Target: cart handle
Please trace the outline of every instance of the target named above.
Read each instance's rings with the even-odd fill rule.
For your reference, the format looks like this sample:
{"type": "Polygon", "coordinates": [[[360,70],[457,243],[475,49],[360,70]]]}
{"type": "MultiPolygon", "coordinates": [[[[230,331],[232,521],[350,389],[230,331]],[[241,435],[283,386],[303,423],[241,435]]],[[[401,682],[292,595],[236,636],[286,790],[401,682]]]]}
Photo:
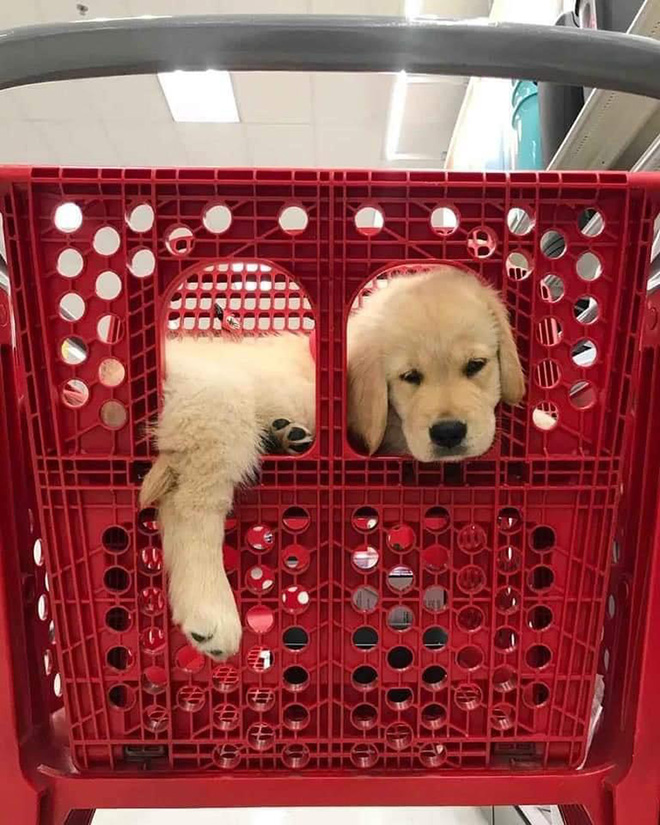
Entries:
{"type": "Polygon", "coordinates": [[[631,93],[660,99],[660,42],[642,36],[549,26],[424,19],[412,21],[388,17],[296,16],[226,16],[212,15],[91,20],[24,27],[0,32],[0,89],[54,80],[215,68],[236,71],[272,71],[407,72],[424,74],[471,75],[541,80],[631,93]]]}

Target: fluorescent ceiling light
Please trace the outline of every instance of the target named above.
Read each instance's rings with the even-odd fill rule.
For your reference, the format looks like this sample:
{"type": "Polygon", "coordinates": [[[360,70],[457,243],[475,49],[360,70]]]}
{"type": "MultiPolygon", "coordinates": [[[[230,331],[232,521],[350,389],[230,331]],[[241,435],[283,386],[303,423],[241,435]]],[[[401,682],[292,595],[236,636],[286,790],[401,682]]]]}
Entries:
{"type": "Polygon", "coordinates": [[[158,78],[173,118],[176,122],[199,123],[238,123],[240,120],[230,74],[226,71],[211,70],[203,71],[178,71],[158,74],[158,78]]]}
{"type": "Polygon", "coordinates": [[[422,12],[423,0],[405,0],[404,9],[404,14],[407,19],[410,20],[414,19],[420,16],[422,12]]]}
{"type": "Polygon", "coordinates": [[[386,137],[385,152],[387,160],[395,160],[398,156],[398,148],[405,110],[408,84],[407,73],[402,70],[396,76],[392,90],[388,115],[388,120],[386,137]]]}

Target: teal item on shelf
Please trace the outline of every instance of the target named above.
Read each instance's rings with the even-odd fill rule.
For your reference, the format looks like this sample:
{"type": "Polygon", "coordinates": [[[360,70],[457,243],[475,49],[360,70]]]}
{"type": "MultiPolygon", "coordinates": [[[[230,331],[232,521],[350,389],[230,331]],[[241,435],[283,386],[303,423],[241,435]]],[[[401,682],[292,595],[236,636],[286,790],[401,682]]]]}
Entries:
{"type": "Polygon", "coordinates": [[[512,94],[512,107],[515,109],[521,100],[530,95],[537,94],[538,88],[536,82],[529,80],[521,80],[516,82],[515,82],[512,94]]]}
{"type": "Polygon", "coordinates": [[[543,168],[538,97],[537,91],[519,99],[512,116],[512,125],[514,134],[513,149],[513,168],[523,170],[534,170],[543,168]]]}

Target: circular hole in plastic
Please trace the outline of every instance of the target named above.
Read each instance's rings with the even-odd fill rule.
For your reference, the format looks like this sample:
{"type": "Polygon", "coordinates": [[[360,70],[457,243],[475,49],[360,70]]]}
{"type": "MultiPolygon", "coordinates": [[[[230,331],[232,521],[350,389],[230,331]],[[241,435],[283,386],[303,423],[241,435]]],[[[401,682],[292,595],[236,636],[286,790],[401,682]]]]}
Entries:
{"type": "Polygon", "coordinates": [[[472,257],[478,260],[489,258],[495,251],[497,247],[497,239],[492,230],[487,227],[479,227],[470,231],[468,235],[467,244],[468,250],[472,257]]]}
{"type": "Polygon", "coordinates": [[[114,300],[121,294],[122,288],[122,282],[119,276],[113,271],[108,270],[99,274],[95,283],[95,291],[97,296],[102,299],[108,301],[114,300]]]}
{"type": "Polygon", "coordinates": [[[459,650],[456,655],[456,661],[459,667],[463,668],[464,670],[471,671],[477,670],[483,664],[484,656],[481,649],[473,645],[468,645],[459,650]]]}
{"type": "Polygon", "coordinates": [[[521,595],[519,591],[511,587],[504,587],[499,590],[496,595],[496,606],[499,611],[506,615],[511,614],[517,611],[521,604],[521,595]]]}
{"type": "Polygon", "coordinates": [[[310,596],[308,590],[298,585],[293,585],[286,588],[281,595],[282,604],[285,611],[293,615],[298,615],[306,610],[310,601],[310,596]]]}
{"type": "Polygon", "coordinates": [[[232,221],[232,214],[229,208],[224,204],[215,204],[210,206],[204,211],[203,218],[203,224],[207,231],[213,234],[223,234],[230,228],[232,221]]]}
{"type": "Polygon", "coordinates": [[[212,672],[211,678],[214,689],[224,694],[233,692],[238,687],[239,681],[239,675],[237,669],[233,665],[223,664],[215,667],[212,672]]]}
{"type": "Polygon", "coordinates": [[[378,751],[374,745],[367,742],[361,742],[352,746],[350,753],[350,758],[354,766],[361,769],[368,769],[372,768],[377,764],[379,756],[378,751]]]}
{"type": "Polygon", "coordinates": [[[120,361],[115,358],[105,358],[99,365],[98,374],[100,383],[107,387],[113,388],[122,384],[125,378],[126,372],[124,365],[120,361]]]}
{"type": "Polygon", "coordinates": [[[402,687],[388,689],[386,695],[386,703],[391,709],[399,711],[404,710],[411,706],[413,702],[413,693],[410,688],[402,687]]]}
{"type": "Polygon", "coordinates": [[[354,670],[352,674],[352,681],[357,690],[368,690],[373,689],[376,685],[378,677],[377,671],[372,667],[368,665],[361,665],[354,670]]]}
{"type": "Polygon", "coordinates": [[[476,524],[469,524],[462,528],[459,533],[457,539],[459,548],[464,552],[471,554],[477,553],[485,547],[487,539],[486,534],[482,527],[476,524]]]}
{"type": "Polygon", "coordinates": [[[475,684],[463,683],[458,686],[454,692],[454,701],[458,708],[464,711],[472,711],[477,709],[482,703],[483,699],[483,695],[479,686],[475,684]]]}
{"type": "Polygon", "coordinates": [[[82,254],[76,249],[72,248],[66,248],[59,253],[58,257],[56,267],[58,273],[62,276],[68,278],[77,278],[81,273],[84,266],[84,262],[82,254]]]}
{"type": "Polygon", "coordinates": [[[404,593],[408,591],[412,588],[414,581],[414,573],[410,567],[403,565],[397,565],[390,570],[387,575],[387,583],[389,588],[393,591],[399,593],[404,593]]]}
{"type": "Polygon", "coordinates": [[[597,398],[596,391],[593,384],[587,381],[580,381],[573,384],[569,391],[569,399],[573,407],[579,410],[586,410],[590,409],[595,405],[597,398]]]}
{"type": "Polygon", "coordinates": [[[359,730],[368,730],[372,728],[376,725],[378,717],[378,711],[373,705],[362,703],[352,709],[350,718],[353,726],[359,730]]]}
{"type": "Polygon", "coordinates": [[[430,730],[436,730],[444,725],[447,720],[447,714],[446,710],[443,706],[436,703],[431,703],[423,706],[421,713],[421,721],[423,726],[430,730]]]}
{"type": "Polygon", "coordinates": [[[113,345],[119,342],[123,335],[123,323],[119,317],[113,314],[108,314],[101,316],[97,324],[97,337],[103,343],[113,345]]]}
{"type": "Polygon", "coordinates": [[[438,665],[432,665],[425,668],[422,673],[422,681],[425,688],[433,691],[438,690],[443,686],[447,679],[447,671],[442,667],[438,665]]]}
{"type": "Polygon", "coordinates": [[[358,628],[353,632],[352,641],[355,647],[360,650],[370,650],[377,646],[379,639],[377,630],[368,626],[363,626],[358,628]]]}
{"type": "Polygon", "coordinates": [[[281,229],[288,235],[299,235],[305,231],[309,222],[309,218],[306,210],[301,206],[295,205],[291,205],[283,208],[278,217],[278,222],[281,229]]]}
{"type": "Polygon", "coordinates": [[[556,535],[554,529],[547,525],[538,525],[532,530],[530,540],[532,549],[538,552],[547,552],[556,546],[556,535]]]}
{"type": "Polygon", "coordinates": [[[506,704],[501,704],[493,707],[491,713],[491,726],[497,730],[504,731],[512,729],[515,723],[515,709],[513,706],[506,704]]]}
{"type": "Polygon", "coordinates": [[[384,228],[384,215],[382,211],[379,207],[371,206],[364,206],[359,208],[355,215],[355,225],[359,233],[365,236],[370,237],[379,233],[384,228]]]}
{"type": "Polygon", "coordinates": [[[471,594],[475,594],[481,591],[486,586],[486,576],[484,571],[479,567],[473,565],[462,568],[458,573],[457,578],[457,585],[464,593],[471,594]]]}
{"type": "Polygon", "coordinates": [[[270,670],[274,663],[274,656],[273,651],[268,648],[261,646],[255,646],[248,651],[247,658],[248,667],[255,672],[260,673],[270,670]]]}
{"type": "Polygon", "coordinates": [[[183,257],[187,255],[191,252],[194,242],[194,235],[192,231],[189,227],[182,225],[178,225],[169,229],[166,234],[165,241],[165,245],[168,252],[175,257],[183,257]]]}
{"type": "Polygon", "coordinates": [[[127,631],[131,626],[131,614],[125,607],[115,606],[109,609],[105,615],[105,625],[110,629],[119,633],[127,631]]]}
{"type": "Polygon", "coordinates": [[[275,575],[273,570],[265,565],[258,564],[248,569],[245,576],[245,582],[248,589],[252,592],[258,594],[263,594],[267,593],[274,587],[275,581],[275,575]]]}
{"type": "Polygon", "coordinates": [[[309,725],[310,719],[310,715],[307,708],[300,704],[290,704],[283,709],[283,718],[284,724],[289,730],[298,731],[305,729],[309,725]]]}
{"type": "Polygon", "coordinates": [[[534,408],[532,414],[532,420],[535,427],[542,432],[548,432],[552,430],[557,426],[559,419],[559,408],[554,402],[544,401],[537,404],[534,408]]]}
{"type": "Polygon", "coordinates": [[[165,691],[168,685],[168,673],[163,667],[155,665],[150,665],[144,669],[142,682],[144,690],[151,695],[157,695],[165,691]]]}
{"type": "Polygon", "coordinates": [[[220,730],[225,732],[235,730],[238,726],[240,722],[240,713],[237,707],[230,703],[223,703],[213,709],[213,720],[214,726],[220,730]]]}
{"type": "Polygon", "coordinates": [[[309,673],[305,668],[299,665],[294,665],[285,669],[283,675],[284,684],[287,689],[293,692],[302,691],[309,683],[309,673]]]}
{"type": "Polygon", "coordinates": [[[582,296],[576,300],[573,308],[574,316],[579,323],[586,325],[592,324],[599,319],[600,308],[597,300],[591,296],[582,296]]]}
{"type": "Polygon", "coordinates": [[[103,546],[108,552],[115,553],[121,553],[128,549],[130,542],[130,537],[127,531],[122,526],[114,525],[104,529],[102,536],[102,542],[103,546]]]}
{"type": "Polygon", "coordinates": [[[47,596],[43,594],[39,596],[37,603],[37,611],[39,619],[43,622],[47,621],[49,617],[49,606],[47,596]]]}
{"type": "Polygon", "coordinates": [[[447,756],[447,750],[444,744],[437,742],[426,742],[420,747],[419,756],[420,761],[423,766],[428,769],[435,769],[439,768],[446,762],[447,756]]]}
{"type": "Polygon", "coordinates": [[[80,320],[85,314],[86,306],[84,299],[78,293],[72,292],[68,292],[61,296],[59,303],[59,314],[62,319],[69,322],[75,322],[80,320]]]}
{"type": "Polygon", "coordinates": [[[256,687],[252,687],[247,692],[247,705],[253,710],[259,713],[265,713],[272,709],[275,705],[276,699],[276,695],[274,690],[268,688],[256,687]]]}
{"type": "Polygon", "coordinates": [[[62,401],[67,408],[74,409],[80,409],[88,402],[90,393],[87,384],[83,381],[79,379],[69,379],[63,385],[61,391],[62,401]]]}
{"type": "Polygon", "coordinates": [[[530,628],[537,631],[541,631],[545,630],[551,626],[554,618],[551,608],[543,605],[536,605],[530,609],[527,615],[527,623],[530,628]]]}
{"type": "Polygon", "coordinates": [[[550,689],[544,682],[535,682],[526,686],[523,691],[523,702],[529,707],[534,709],[543,707],[547,704],[550,698],[550,689]]]}
{"type": "Polygon", "coordinates": [[[145,722],[145,726],[151,733],[161,733],[167,730],[169,722],[169,714],[166,708],[158,705],[152,705],[146,709],[144,713],[145,722]]]}
{"type": "Polygon", "coordinates": [[[447,569],[449,562],[449,552],[447,548],[439,544],[433,544],[423,549],[421,555],[422,563],[425,569],[431,573],[436,574],[440,573],[447,569]]]}
{"type": "Polygon", "coordinates": [[[613,619],[616,612],[616,597],[612,594],[608,598],[607,606],[608,618],[613,619]]]}
{"type": "Polygon", "coordinates": [[[282,514],[282,522],[284,527],[289,531],[295,533],[303,532],[308,529],[311,523],[311,519],[309,513],[304,508],[297,506],[291,506],[282,514]]]}
{"type": "Polygon", "coordinates": [[[506,271],[509,278],[514,281],[521,281],[527,279],[530,275],[532,271],[532,265],[526,254],[520,251],[509,253],[506,260],[506,271]]]}
{"type": "Polygon", "coordinates": [[[141,649],[145,654],[154,655],[161,653],[165,647],[165,634],[161,627],[149,627],[141,634],[140,641],[141,649]]]}
{"type": "Polygon", "coordinates": [[[511,233],[518,236],[523,236],[528,234],[533,230],[535,223],[531,214],[524,207],[514,207],[509,210],[507,216],[507,225],[511,233]]]}
{"type": "Polygon", "coordinates": [[[369,613],[376,609],[379,599],[379,594],[375,588],[368,586],[362,586],[353,592],[352,597],[354,608],[360,612],[369,613]]]}
{"type": "Polygon", "coordinates": [[[430,627],[425,629],[422,639],[425,648],[436,652],[442,650],[447,646],[448,640],[448,634],[446,630],[440,627],[430,627]]]}
{"type": "Polygon", "coordinates": [[[603,270],[601,261],[597,255],[592,252],[585,252],[580,255],[576,264],[576,270],[580,279],[589,282],[594,281],[600,278],[603,270]]]}
{"type": "Polygon", "coordinates": [[[352,524],[355,529],[361,532],[371,532],[378,526],[379,520],[378,512],[370,507],[361,507],[354,512],[352,518],[352,524]]]}
{"type": "Polygon", "coordinates": [[[107,257],[116,253],[120,246],[121,240],[119,233],[113,227],[105,226],[98,229],[94,235],[93,240],[93,247],[95,252],[100,255],[107,257]]]}
{"type": "Polygon", "coordinates": [[[403,605],[397,605],[389,610],[387,617],[387,624],[390,629],[399,632],[404,632],[408,630],[413,626],[414,620],[414,616],[411,609],[403,605]]]}
{"type": "Polygon", "coordinates": [[[124,711],[129,709],[135,704],[136,698],[135,691],[126,684],[118,684],[111,687],[108,692],[108,701],[111,707],[124,711]]]}
{"type": "Polygon", "coordinates": [[[515,671],[511,667],[505,666],[497,668],[493,674],[493,686],[496,691],[503,693],[507,693],[515,689],[517,682],[517,676],[515,671]]]}
{"type": "Polygon", "coordinates": [[[604,219],[601,213],[596,208],[588,207],[581,211],[578,217],[578,227],[582,235],[589,237],[596,237],[601,234],[604,228],[604,219]]]}
{"type": "Polygon", "coordinates": [[[560,258],[565,254],[567,246],[565,237],[562,233],[556,230],[549,230],[543,234],[540,244],[541,250],[545,257],[551,259],[556,259],[560,258]]]}
{"type": "Polygon", "coordinates": [[[154,210],[148,203],[139,203],[132,207],[126,215],[126,221],[129,227],[133,232],[142,233],[149,231],[152,227],[154,222],[154,210]]]}
{"type": "Polygon", "coordinates": [[[60,351],[62,360],[67,364],[74,366],[79,365],[86,361],[88,354],[88,348],[84,341],[79,336],[72,336],[66,338],[62,341],[60,351]]]}
{"type": "Polygon", "coordinates": [[[452,206],[437,206],[432,212],[430,218],[431,229],[437,234],[443,236],[447,236],[453,234],[459,226],[459,217],[457,212],[452,206]]]}
{"type": "Polygon", "coordinates": [[[528,583],[531,589],[540,593],[546,592],[551,589],[554,583],[554,571],[549,567],[544,565],[540,565],[533,568],[528,575],[528,583]]]}
{"type": "Polygon", "coordinates": [[[295,742],[285,745],[282,751],[281,756],[283,764],[288,768],[294,770],[302,770],[309,762],[311,755],[309,747],[303,743],[299,742],[295,742]]]}
{"type": "Polygon", "coordinates": [[[541,299],[547,303],[556,303],[562,299],[565,293],[565,288],[563,280],[560,276],[550,273],[543,277],[540,283],[540,289],[541,299]]]}
{"type": "Polygon", "coordinates": [[[475,632],[483,626],[484,620],[484,614],[482,609],[475,605],[469,605],[462,608],[459,612],[456,619],[459,629],[467,633],[475,632]]]}
{"type": "Polygon", "coordinates": [[[434,585],[424,590],[423,601],[424,606],[429,612],[436,613],[441,612],[447,608],[448,604],[448,592],[443,586],[434,585]]]}
{"type": "Polygon", "coordinates": [[[298,543],[294,543],[289,545],[282,550],[282,558],[284,567],[289,571],[297,574],[305,571],[309,565],[310,557],[310,551],[304,546],[298,543]]]}
{"type": "Polygon", "coordinates": [[[131,651],[126,646],[116,646],[109,649],[106,654],[106,663],[112,668],[118,671],[126,671],[132,666],[134,657],[131,651]]]}
{"type": "Polygon", "coordinates": [[[275,740],[275,732],[271,726],[262,722],[258,722],[248,728],[247,735],[247,741],[250,747],[255,750],[261,752],[269,750],[273,747],[275,740]]]}
{"type": "Polygon", "coordinates": [[[518,634],[513,628],[507,627],[497,628],[494,637],[494,647],[501,653],[511,653],[518,647],[518,634]]]}
{"type": "Polygon", "coordinates": [[[563,334],[563,330],[561,325],[558,320],[550,316],[546,316],[539,321],[537,325],[537,336],[538,340],[543,346],[550,347],[556,346],[561,341],[563,334]]]}
{"type": "Polygon", "coordinates": [[[130,573],[125,569],[119,566],[115,566],[107,569],[104,574],[104,586],[108,591],[116,593],[123,593],[129,589],[131,582],[130,573]]]}
{"type": "Polygon", "coordinates": [[[159,573],[163,570],[163,558],[161,548],[156,546],[149,546],[142,549],[139,556],[140,566],[141,572],[151,576],[159,573]]]}
{"type": "Polygon", "coordinates": [[[522,554],[517,548],[511,545],[507,545],[499,549],[497,554],[496,561],[497,568],[499,572],[505,575],[511,575],[519,571],[522,566],[522,554]]]}
{"type": "Polygon", "coordinates": [[[59,231],[65,233],[72,233],[79,229],[83,221],[83,216],[81,208],[75,202],[65,202],[58,205],[54,214],[54,224],[59,231]]]}
{"type": "Polygon", "coordinates": [[[42,566],[44,562],[43,549],[42,540],[39,538],[34,541],[33,547],[33,559],[36,566],[42,566]]]}
{"type": "Polygon", "coordinates": [[[137,278],[144,278],[150,276],[154,272],[156,264],[156,260],[153,252],[150,249],[142,248],[133,252],[128,264],[128,267],[133,276],[137,278]]]}
{"type": "Polygon", "coordinates": [[[218,767],[225,770],[230,770],[234,769],[240,764],[241,756],[241,751],[237,746],[229,743],[224,743],[214,748],[212,755],[213,762],[218,767]]]}
{"type": "Polygon", "coordinates": [[[175,656],[175,666],[188,674],[196,674],[202,671],[206,663],[207,659],[200,651],[189,644],[188,644],[178,650],[175,656]]]}
{"type": "Polygon", "coordinates": [[[447,529],[450,523],[450,514],[444,507],[436,506],[428,509],[424,515],[423,524],[424,528],[432,532],[442,532],[447,529]]]}
{"type": "Polygon", "coordinates": [[[500,510],[497,517],[497,523],[499,531],[506,534],[513,533],[520,529],[522,522],[521,514],[516,508],[508,507],[500,510]]]}
{"type": "Polygon", "coordinates": [[[295,626],[286,629],[283,634],[283,644],[288,650],[295,651],[299,651],[305,648],[309,642],[309,636],[306,630],[301,627],[295,626]]]}
{"type": "Polygon", "coordinates": [[[246,533],[246,541],[249,546],[257,552],[264,552],[272,549],[275,543],[275,536],[273,530],[268,525],[262,524],[258,524],[250,527],[246,533]]]}
{"type": "Polygon", "coordinates": [[[591,339],[581,339],[572,347],[571,354],[572,361],[577,367],[584,368],[592,366],[596,361],[598,352],[596,344],[591,339]]]}
{"type": "Polygon", "coordinates": [[[555,361],[551,359],[545,359],[538,363],[535,369],[535,378],[537,385],[543,389],[551,389],[558,385],[561,379],[561,370],[559,364],[555,361]]]}
{"type": "Polygon", "coordinates": [[[546,645],[534,645],[528,649],[526,656],[526,662],[530,668],[538,670],[545,668],[550,664],[552,657],[552,652],[546,645]]]}
{"type": "Polygon", "coordinates": [[[264,605],[255,605],[250,608],[246,614],[246,623],[248,628],[256,634],[264,634],[269,632],[274,625],[275,618],[272,609],[264,605]]]}
{"type": "Polygon", "coordinates": [[[148,535],[153,535],[159,531],[157,518],[158,516],[156,508],[152,507],[148,507],[139,511],[137,518],[137,524],[140,531],[148,535]]]}
{"type": "Polygon", "coordinates": [[[377,549],[371,545],[365,544],[351,553],[351,560],[354,567],[361,572],[370,571],[374,569],[378,563],[379,559],[379,554],[377,549]]]}
{"type": "Polygon", "coordinates": [[[387,533],[386,540],[389,548],[395,552],[404,553],[412,550],[416,542],[415,531],[408,525],[402,523],[391,528],[387,533]]]}
{"type": "Polygon", "coordinates": [[[397,751],[401,751],[407,749],[413,743],[413,730],[407,723],[401,722],[393,722],[385,729],[385,739],[387,746],[397,751]]]}

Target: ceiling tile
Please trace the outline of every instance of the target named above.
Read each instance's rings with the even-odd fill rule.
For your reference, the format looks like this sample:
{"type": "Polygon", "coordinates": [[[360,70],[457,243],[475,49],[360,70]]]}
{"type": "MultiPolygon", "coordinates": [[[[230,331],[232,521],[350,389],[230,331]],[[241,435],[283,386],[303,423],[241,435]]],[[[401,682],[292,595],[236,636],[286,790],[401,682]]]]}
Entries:
{"type": "Polygon", "coordinates": [[[404,124],[447,123],[454,124],[464,96],[468,81],[464,78],[440,78],[421,83],[408,83],[404,124]]]}
{"type": "Polygon", "coordinates": [[[491,0],[424,0],[422,7],[422,14],[433,15],[446,18],[459,18],[486,17],[489,15],[491,0]]]}
{"type": "Polygon", "coordinates": [[[104,78],[90,81],[95,84],[95,93],[92,103],[96,115],[106,122],[122,121],[137,124],[169,124],[173,122],[172,117],[158,81],[156,75],[141,75],[104,78]]]}
{"type": "Polygon", "coordinates": [[[317,163],[320,168],[371,168],[387,165],[383,158],[383,133],[381,129],[358,128],[347,126],[317,126],[316,131],[317,163]]]}
{"type": "Polygon", "coordinates": [[[38,124],[44,139],[52,149],[52,162],[60,165],[79,166],[115,166],[119,164],[120,160],[113,145],[109,141],[107,133],[103,125],[97,121],[86,123],[47,121],[38,124]]]}
{"type": "Polygon", "coordinates": [[[438,123],[416,124],[404,123],[398,146],[398,154],[407,154],[418,155],[429,159],[429,165],[437,165],[437,161],[444,158],[450,142],[453,129],[453,123],[442,124],[438,123]]]}
{"type": "Polygon", "coordinates": [[[93,105],[98,95],[97,81],[90,79],[51,82],[22,87],[16,91],[20,104],[27,120],[73,120],[78,121],[88,119],[94,110],[93,105]]]}
{"type": "Polygon", "coordinates": [[[306,124],[312,121],[311,86],[309,74],[289,72],[261,72],[249,73],[232,73],[235,94],[242,122],[259,124],[278,123],[291,123],[306,124]]]}
{"type": "Polygon", "coordinates": [[[0,28],[7,29],[17,26],[32,24],[39,20],[39,12],[36,0],[21,0],[21,2],[6,2],[0,3],[0,28]]]}
{"type": "Polygon", "coordinates": [[[196,166],[251,166],[245,131],[245,127],[241,124],[182,124],[176,123],[174,127],[178,134],[181,142],[185,147],[187,156],[191,165],[196,166]]]}
{"type": "Polygon", "coordinates": [[[389,74],[313,73],[314,113],[316,121],[320,124],[341,124],[348,125],[358,123],[384,125],[386,119],[394,76],[389,74]]]}
{"type": "Polygon", "coordinates": [[[247,125],[246,127],[251,158],[251,165],[267,167],[307,167],[315,165],[314,132],[312,126],[302,125],[247,125]]]}
{"type": "Polygon", "coordinates": [[[160,128],[157,135],[141,126],[122,123],[114,123],[107,126],[109,141],[115,149],[122,166],[184,166],[188,164],[188,159],[185,146],[176,130],[172,126],[160,128]]]}
{"type": "Polygon", "coordinates": [[[24,122],[15,123],[11,130],[5,129],[0,129],[0,158],[2,163],[13,164],[51,164],[56,163],[54,150],[47,141],[40,124],[24,122]]]}
{"type": "Polygon", "coordinates": [[[403,7],[403,0],[311,0],[311,12],[318,14],[392,16],[401,16],[403,7]]]}

